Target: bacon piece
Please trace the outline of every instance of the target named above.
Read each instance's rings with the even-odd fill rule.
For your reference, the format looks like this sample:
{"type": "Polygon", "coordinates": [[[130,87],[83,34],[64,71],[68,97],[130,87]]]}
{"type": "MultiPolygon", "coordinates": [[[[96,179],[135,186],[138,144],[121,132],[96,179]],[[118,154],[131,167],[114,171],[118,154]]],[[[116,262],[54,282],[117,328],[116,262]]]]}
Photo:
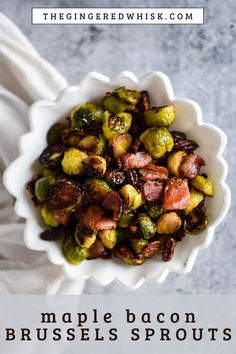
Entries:
{"type": "Polygon", "coordinates": [[[100,230],[111,229],[116,227],[116,222],[112,220],[112,219],[105,216],[103,216],[105,212],[101,207],[95,205],[91,205],[82,217],[82,221],[83,225],[90,229],[95,229],[100,230]]]}
{"type": "Polygon", "coordinates": [[[88,259],[93,259],[105,256],[106,254],[105,248],[102,243],[98,240],[96,240],[89,249],[89,255],[88,259]]]}
{"type": "Polygon", "coordinates": [[[56,220],[61,224],[63,225],[67,225],[71,220],[71,216],[72,214],[68,212],[61,213],[55,212],[53,212],[53,215],[56,220]]]}
{"type": "Polygon", "coordinates": [[[142,195],[147,201],[151,201],[160,200],[163,198],[164,187],[164,183],[161,181],[148,181],[141,186],[141,191],[142,195]]]}
{"type": "Polygon", "coordinates": [[[152,159],[150,155],[148,153],[144,152],[138,152],[135,154],[127,153],[123,154],[120,158],[120,162],[124,171],[135,168],[141,168],[145,166],[149,163],[150,163],[152,159]]]}
{"type": "Polygon", "coordinates": [[[100,217],[102,218],[96,223],[96,229],[99,230],[109,230],[115,228],[116,228],[117,224],[116,221],[112,220],[112,219],[105,216],[104,217],[100,217]]]}
{"type": "Polygon", "coordinates": [[[172,177],[167,182],[164,193],[164,201],[163,205],[164,209],[169,210],[180,210],[184,209],[189,205],[190,199],[190,194],[188,186],[188,181],[189,180],[180,178],[172,177]]]}
{"type": "Polygon", "coordinates": [[[205,166],[205,162],[203,158],[201,156],[192,154],[184,158],[184,159],[180,166],[180,170],[179,168],[180,174],[181,176],[186,177],[190,179],[194,179],[199,173],[201,167],[204,166],[205,166]]]}
{"type": "Polygon", "coordinates": [[[147,181],[151,180],[162,179],[164,180],[168,178],[169,173],[167,169],[168,168],[166,168],[162,166],[158,166],[150,164],[149,164],[144,167],[146,168],[139,169],[139,173],[142,175],[141,180],[147,181]]]}
{"type": "Polygon", "coordinates": [[[162,247],[162,242],[161,240],[157,240],[155,241],[149,242],[149,243],[139,255],[139,257],[140,259],[149,258],[156,254],[157,253],[161,251],[162,247]]]}
{"type": "Polygon", "coordinates": [[[122,200],[119,194],[115,191],[112,191],[108,193],[102,203],[102,206],[107,209],[113,211],[113,220],[118,221],[122,213],[123,209],[123,205],[122,200]]]}

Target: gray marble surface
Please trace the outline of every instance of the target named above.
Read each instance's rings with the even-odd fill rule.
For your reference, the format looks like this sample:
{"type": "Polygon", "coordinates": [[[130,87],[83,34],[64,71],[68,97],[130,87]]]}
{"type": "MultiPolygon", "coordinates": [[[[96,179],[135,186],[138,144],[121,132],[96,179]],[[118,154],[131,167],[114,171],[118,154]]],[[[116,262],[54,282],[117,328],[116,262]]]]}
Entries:
{"type": "MultiPolygon", "coordinates": [[[[228,180],[232,193],[232,204],[231,209],[224,223],[217,230],[214,241],[210,247],[200,253],[191,274],[185,275],[171,274],[163,284],[159,285],[147,282],[135,292],[139,294],[173,294],[177,293],[192,294],[211,294],[236,293],[236,223],[235,212],[236,208],[234,196],[236,192],[235,172],[236,156],[236,22],[235,0],[228,0],[223,2],[219,0],[197,1],[172,1],[167,4],[165,0],[108,1],[103,0],[91,1],[81,0],[73,1],[53,0],[49,1],[13,0],[0,0],[0,10],[18,25],[43,57],[55,65],[68,79],[71,84],[75,83],[86,73],[90,71],[98,71],[104,74],[109,75],[121,70],[131,70],[137,75],[141,75],[153,70],[159,70],[165,72],[172,81],[176,96],[181,97],[186,97],[196,100],[202,107],[204,120],[216,124],[225,131],[228,137],[228,145],[225,155],[230,167],[228,180]],[[205,6],[205,24],[192,26],[175,25],[165,26],[32,26],[30,16],[31,6],[112,6],[119,6],[205,6]]],[[[122,294],[130,292],[114,283],[105,287],[101,287],[89,280],[84,291],[89,294],[122,294]]]]}

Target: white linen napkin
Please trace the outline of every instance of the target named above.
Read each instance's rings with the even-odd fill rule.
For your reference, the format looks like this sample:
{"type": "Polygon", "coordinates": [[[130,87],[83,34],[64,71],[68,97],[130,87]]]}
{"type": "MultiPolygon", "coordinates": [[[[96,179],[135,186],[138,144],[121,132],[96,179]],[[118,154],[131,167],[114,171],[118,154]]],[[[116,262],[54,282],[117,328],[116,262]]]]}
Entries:
{"type": "Polygon", "coordinates": [[[26,248],[23,241],[24,220],[18,218],[13,209],[14,200],[5,190],[2,183],[2,175],[4,170],[18,155],[17,143],[20,136],[29,130],[27,112],[28,106],[38,99],[54,99],[60,90],[68,86],[67,82],[55,68],[42,58],[39,55],[21,32],[10,20],[0,13],[0,171],[1,175],[0,186],[0,294],[78,294],[82,292],[84,285],[84,281],[67,281],[62,267],[53,265],[49,262],[45,253],[33,251],[26,248]]]}

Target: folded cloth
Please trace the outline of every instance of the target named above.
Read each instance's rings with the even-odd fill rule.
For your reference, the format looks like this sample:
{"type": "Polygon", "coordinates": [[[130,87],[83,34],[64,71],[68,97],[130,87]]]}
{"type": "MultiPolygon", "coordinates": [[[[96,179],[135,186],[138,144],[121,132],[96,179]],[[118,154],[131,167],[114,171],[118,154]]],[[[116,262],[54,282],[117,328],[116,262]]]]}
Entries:
{"type": "MultiPolygon", "coordinates": [[[[54,99],[60,90],[68,86],[67,82],[55,68],[39,56],[35,50],[18,28],[0,12],[0,132],[0,172],[2,177],[4,169],[18,156],[17,142],[19,137],[29,130],[27,114],[28,106],[38,99],[54,99]]],[[[66,294],[81,293],[84,286],[84,281],[68,281],[62,267],[53,265],[48,261],[45,252],[38,252],[27,249],[23,241],[24,221],[15,214],[13,209],[14,201],[4,188],[1,177],[0,184],[0,294],[66,294]]]]}

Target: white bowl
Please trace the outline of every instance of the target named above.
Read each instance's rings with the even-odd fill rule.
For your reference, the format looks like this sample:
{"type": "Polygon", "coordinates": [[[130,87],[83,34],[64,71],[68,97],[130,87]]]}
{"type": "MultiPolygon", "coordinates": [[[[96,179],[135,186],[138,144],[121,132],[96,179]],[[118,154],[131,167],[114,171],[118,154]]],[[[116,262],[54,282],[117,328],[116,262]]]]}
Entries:
{"type": "Polygon", "coordinates": [[[33,250],[46,251],[51,262],[55,264],[64,266],[69,278],[83,279],[92,278],[100,284],[105,285],[115,280],[130,288],[138,288],[147,278],[159,282],[164,281],[170,272],[186,273],[191,270],[199,250],[205,248],[210,245],[216,228],[226,215],[230,205],[230,191],[224,180],[227,175],[228,167],[222,155],[227,143],[226,135],[214,125],[203,123],[201,110],[198,104],[191,100],[175,98],[170,81],[167,76],[159,72],[153,72],[138,79],[130,72],[124,71],[110,78],[95,72],[90,73],[76,86],[69,87],[61,92],[55,101],[38,101],[29,108],[29,116],[31,131],[20,138],[19,145],[20,155],[6,170],[3,177],[4,183],[9,192],[16,198],[15,210],[18,215],[26,219],[24,238],[26,246],[33,250]],[[63,256],[59,245],[55,242],[48,242],[41,240],[39,236],[43,229],[38,210],[33,206],[30,195],[25,188],[26,182],[31,179],[37,168],[36,160],[41,152],[46,146],[46,133],[51,125],[65,117],[75,105],[89,101],[98,102],[107,91],[111,91],[120,86],[125,86],[132,89],[145,90],[149,92],[152,105],[160,106],[172,103],[175,107],[176,113],[176,120],[171,128],[185,132],[189,138],[195,140],[200,146],[197,151],[206,161],[206,171],[209,177],[214,182],[215,190],[215,198],[207,198],[207,206],[210,222],[206,230],[197,236],[186,236],[177,246],[173,259],[168,263],[163,262],[159,256],[150,259],[140,266],[133,267],[125,265],[119,260],[114,259],[106,261],[100,259],[85,261],[77,266],[70,265],[63,256]]]}

